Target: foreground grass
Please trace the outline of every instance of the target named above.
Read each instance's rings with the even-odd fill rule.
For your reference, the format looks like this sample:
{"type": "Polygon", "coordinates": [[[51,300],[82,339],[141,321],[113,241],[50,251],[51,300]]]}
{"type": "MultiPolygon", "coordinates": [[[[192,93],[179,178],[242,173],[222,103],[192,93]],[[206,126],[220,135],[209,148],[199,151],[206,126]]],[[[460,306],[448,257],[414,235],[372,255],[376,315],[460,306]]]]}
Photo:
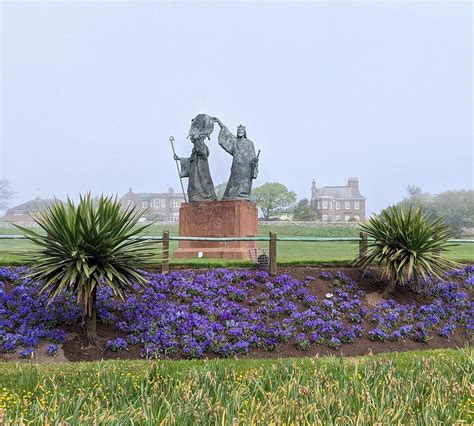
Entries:
{"type": "Polygon", "coordinates": [[[457,422],[472,424],[474,407],[470,388],[473,370],[472,350],[464,349],[415,352],[346,359],[329,358],[269,361],[265,360],[167,361],[109,361],[97,363],[56,364],[48,365],[0,364],[0,423],[5,424],[141,424],[224,424],[355,424],[453,424],[457,422]]]}

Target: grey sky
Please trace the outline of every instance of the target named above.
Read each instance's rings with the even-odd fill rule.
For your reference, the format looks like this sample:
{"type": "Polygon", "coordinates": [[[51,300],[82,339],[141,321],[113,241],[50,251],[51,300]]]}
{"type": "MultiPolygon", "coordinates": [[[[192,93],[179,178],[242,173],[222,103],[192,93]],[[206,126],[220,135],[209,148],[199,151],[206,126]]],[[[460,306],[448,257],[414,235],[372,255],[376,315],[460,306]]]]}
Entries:
{"type": "MultiPolygon", "coordinates": [[[[407,185],[416,183],[432,194],[451,189],[468,189],[473,187],[472,98],[472,7],[471,3],[377,3],[369,2],[329,3],[220,3],[85,2],[19,3],[9,2],[1,4],[2,66],[2,177],[12,180],[18,202],[40,197],[75,195],[87,191],[124,194],[131,185],[136,192],[179,190],[179,182],[167,137],[175,135],[178,155],[188,156],[192,147],[186,137],[191,118],[201,112],[217,116],[233,131],[239,123],[246,124],[248,136],[261,151],[260,174],[255,186],[268,181],[281,181],[301,197],[309,197],[312,178],[320,185],[344,185],[348,176],[359,176],[361,192],[368,198],[368,211],[376,211],[402,198],[407,185]]],[[[232,159],[217,144],[216,131],[209,144],[211,150],[210,165],[215,185],[227,179],[232,159]]]]}

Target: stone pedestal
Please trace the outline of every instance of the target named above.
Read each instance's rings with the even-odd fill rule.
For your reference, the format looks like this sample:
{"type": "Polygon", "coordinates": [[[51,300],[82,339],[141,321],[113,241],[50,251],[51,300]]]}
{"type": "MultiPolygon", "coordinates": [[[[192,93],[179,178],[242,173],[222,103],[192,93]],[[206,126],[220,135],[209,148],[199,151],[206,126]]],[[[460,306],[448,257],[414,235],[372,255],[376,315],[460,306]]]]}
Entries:
{"type": "MultiPolygon", "coordinates": [[[[190,202],[181,204],[179,222],[179,236],[204,237],[258,237],[258,211],[255,203],[244,200],[222,200],[224,201],[190,202]]],[[[215,242],[211,241],[179,241],[179,247],[174,253],[175,258],[193,258],[198,257],[198,253],[202,252],[204,258],[223,259],[249,259],[248,250],[257,248],[256,241],[215,242]]]]}

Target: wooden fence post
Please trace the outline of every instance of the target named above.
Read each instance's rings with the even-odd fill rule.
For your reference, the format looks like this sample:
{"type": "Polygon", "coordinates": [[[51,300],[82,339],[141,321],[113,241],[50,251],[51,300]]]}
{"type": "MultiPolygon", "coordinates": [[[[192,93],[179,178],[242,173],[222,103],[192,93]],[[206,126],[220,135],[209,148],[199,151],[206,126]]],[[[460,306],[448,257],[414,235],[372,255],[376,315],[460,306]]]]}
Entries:
{"type": "Polygon", "coordinates": [[[270,275],[276,275],[277,273],[277,235],[274,231],[270,231],[270,238],[269,251],[270,271],[269,270],[270,275]]]}
{"type": "Polygon", "coordinates": [[[162,274],[167,274],[169,271],[169,230],[164,230],[163,233],[163,238],[162,242],[163,246],[162,255],[162,274]]]}
{"type": "Polygon", "coordinates": [[[368,245],[368,238],[367,233],[363,232],[360,232],[359,251],[359,257],[363,256],[367,251],[368,245]]]}

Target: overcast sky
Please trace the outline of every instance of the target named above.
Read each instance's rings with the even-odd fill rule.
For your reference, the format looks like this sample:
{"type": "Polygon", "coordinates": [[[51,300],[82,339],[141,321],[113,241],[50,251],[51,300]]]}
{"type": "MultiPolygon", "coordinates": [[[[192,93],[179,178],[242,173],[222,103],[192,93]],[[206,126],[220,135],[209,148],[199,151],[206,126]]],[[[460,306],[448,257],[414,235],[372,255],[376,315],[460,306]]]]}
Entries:
{"type": "MultiPolygon", "coordinates": [[[[74,196],[87,192],[123,195],[131,186],[135,192],[165,192],[169,187],[180,188],[168,138],[174,134],[178,155],[189,156],[192,145],[186,139],[191,119],[200,112],[219,117],[233,132],[239,123],[246,124],[248,136],[261,151],[260,174],[254,186],[273,181],[281,182],[298,194],[298,198],[309,197],[313,177],[319,186],[344,185],[349,176],[360,177],[360,191],[368,198],[368,211],[376,212],[403,197],[407,185],[415,184],[432,193],[473,187],[472,85],[472,3],[327,2],[279,3],[43,2],[29,3],[7,2],[1,3],[1,92],[2,105],[1,134],[2,150],[1,177],[11,179],[18,204],[39,195],[43,198],[74,196]]],[[[232,158],[218,146],[216,130],[210,139],[210,167],[215,185],[227,180],[232,158]]]]}

